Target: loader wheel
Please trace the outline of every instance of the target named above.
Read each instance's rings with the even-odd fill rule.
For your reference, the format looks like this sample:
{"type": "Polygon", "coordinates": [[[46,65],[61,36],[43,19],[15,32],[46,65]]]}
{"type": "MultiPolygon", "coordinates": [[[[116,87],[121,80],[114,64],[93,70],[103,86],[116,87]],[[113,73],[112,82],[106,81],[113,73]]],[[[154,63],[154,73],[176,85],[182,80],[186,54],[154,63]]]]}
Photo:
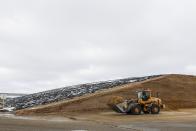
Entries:
{"type": "Polygon", "coordinates": [[[134,115],[140,115],[141,113],[141,106],[139,104],[135,104],[131,109],[131,113],[134,115]]]}
{"type": "Polygon", "coordinates": [[[159,114],[160,110],[160,107],[158,105],[154,104],[151,106],[151,114],[159,114]]]}

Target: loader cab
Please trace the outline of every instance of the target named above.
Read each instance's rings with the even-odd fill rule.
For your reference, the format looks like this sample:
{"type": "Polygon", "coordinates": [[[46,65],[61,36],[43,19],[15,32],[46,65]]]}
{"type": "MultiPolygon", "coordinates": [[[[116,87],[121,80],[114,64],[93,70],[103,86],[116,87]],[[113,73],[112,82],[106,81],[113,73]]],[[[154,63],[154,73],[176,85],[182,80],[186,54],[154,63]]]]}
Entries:
{"type": "Polygon", "coordinates": [[[143,101],[147,101],[151,96],[151,90],[141,90],[143,91],[139,91],[137,92],[138,98],[138,99],[142,99],[143,101]]]}

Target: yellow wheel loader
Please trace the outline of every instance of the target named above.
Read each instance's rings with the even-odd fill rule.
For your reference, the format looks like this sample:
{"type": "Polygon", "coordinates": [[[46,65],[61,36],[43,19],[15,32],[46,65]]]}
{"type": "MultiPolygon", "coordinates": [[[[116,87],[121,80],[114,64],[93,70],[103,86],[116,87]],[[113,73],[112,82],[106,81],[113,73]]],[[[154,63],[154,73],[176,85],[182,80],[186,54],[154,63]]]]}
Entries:
{"type": "Polygon", "coordinates": [[[165,106],[160,98],[158,98],[158,94],[157,92],[157,97],[152,97],[152,91],[148,89],[144,89],[146,90],[137,91],[137,98],[136,100],[130,99],[132,100],[123,100],[123,98],[119,97],[112,98],[112,100],[113,102],[110,101],[108,105],[115,111],[119,113],[123,113],[130,114],[138,115],[142,113],[147,114],[151,113],[152,114],[159,114],[160,110],[161,109],[165,108],[165,106]]]}

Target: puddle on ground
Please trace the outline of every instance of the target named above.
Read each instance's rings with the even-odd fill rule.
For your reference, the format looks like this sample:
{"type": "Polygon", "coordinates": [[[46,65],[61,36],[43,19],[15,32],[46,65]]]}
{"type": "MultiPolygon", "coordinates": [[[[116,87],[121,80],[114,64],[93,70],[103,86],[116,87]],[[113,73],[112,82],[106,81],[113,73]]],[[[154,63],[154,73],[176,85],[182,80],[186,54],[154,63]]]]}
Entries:
{"type": "Polygon", "coordinates": [[[136,127],[132,125],[120,125],[118,126],[119,128],[130,129],[138,131],[161,131],[161,130],[156,128],[142,127],[136,127]]]}
{"type": "Polygon", "coordinates": [[[124,125],[120,125],[118,126],[119,128],[130,129],[141,131],[160,131],[165,130],[167,131],[167,129],[174,129],[179,130],[183,128],[187,129],[187,130],[191,129],[195,129],[196,127],[195,123],[189,124],[191,123],[175,122],[137,122],[133,123],[124,125]]]}

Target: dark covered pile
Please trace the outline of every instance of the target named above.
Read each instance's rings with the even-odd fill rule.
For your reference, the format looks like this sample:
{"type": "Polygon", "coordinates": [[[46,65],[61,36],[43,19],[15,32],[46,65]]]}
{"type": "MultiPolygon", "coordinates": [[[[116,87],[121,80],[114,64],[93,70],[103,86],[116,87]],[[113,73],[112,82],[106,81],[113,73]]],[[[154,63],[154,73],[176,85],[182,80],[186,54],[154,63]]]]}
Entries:
{"type": "Polygon", "coordinates": [[[59,101],[76,97],[84,95],[84,94],[93,93],[99,90],[107,89],[111,88],[125,84],[142,81],[146,80],[151,78],[158,77],[158,75],[154,76],[138,77],[137,77],[122,79],[115,80],[105,81],[100,82],[83,84],[72,86],[61,88],[56,89],[42,92],[28,95],[11,99],[8,99],[6,102],[6,106],[16,107],[15,108],[16,110],[21,109],[32,107],[37,105],[41,105],[59,101]]]}

